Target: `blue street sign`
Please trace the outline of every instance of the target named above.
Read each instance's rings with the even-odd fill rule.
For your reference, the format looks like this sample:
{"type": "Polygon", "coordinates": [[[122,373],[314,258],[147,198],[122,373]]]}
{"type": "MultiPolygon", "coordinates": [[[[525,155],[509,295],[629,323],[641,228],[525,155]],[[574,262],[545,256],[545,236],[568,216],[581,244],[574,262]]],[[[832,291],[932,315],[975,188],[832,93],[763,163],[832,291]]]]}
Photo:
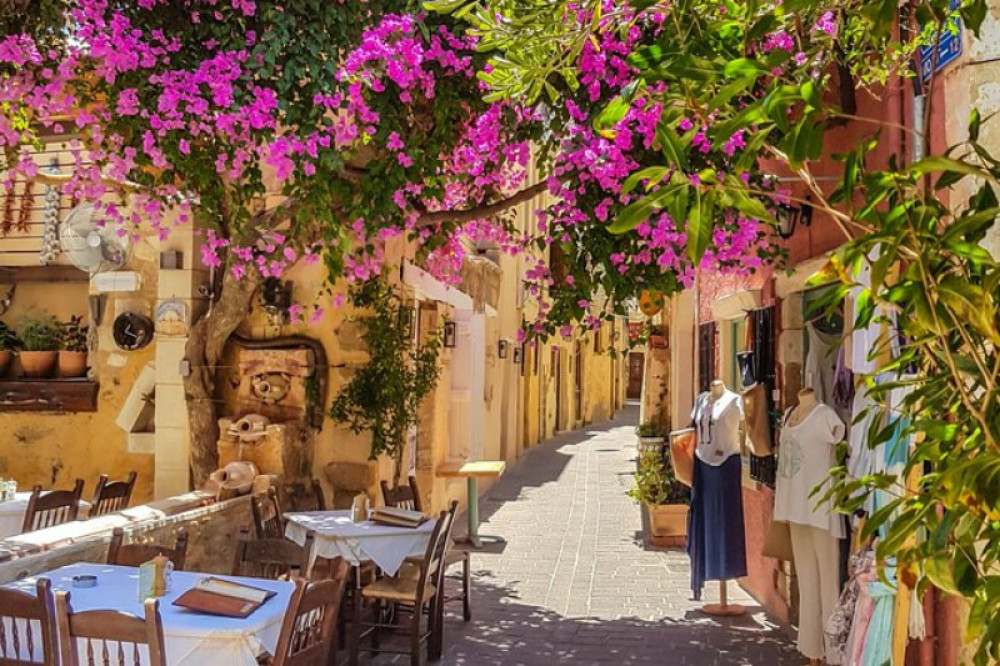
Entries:
{"type": "MultiPolygon", "coordinates": [[[[940,71],[949,64],[957,59],[962,54],[962,23],[957,17],[952,24],[953,30],[943,30],[936,48],[929,46],[921,46],[919,50],[921,78],[925,83],[930,79],[932,74],[940,71]],[[937,54],[936,69],[932,70],[934,64],[935,50],[937,54]]],[[[953,0],[951,4],[953,10],[957,8],[959,4],[958,0],[953,0]]]]}

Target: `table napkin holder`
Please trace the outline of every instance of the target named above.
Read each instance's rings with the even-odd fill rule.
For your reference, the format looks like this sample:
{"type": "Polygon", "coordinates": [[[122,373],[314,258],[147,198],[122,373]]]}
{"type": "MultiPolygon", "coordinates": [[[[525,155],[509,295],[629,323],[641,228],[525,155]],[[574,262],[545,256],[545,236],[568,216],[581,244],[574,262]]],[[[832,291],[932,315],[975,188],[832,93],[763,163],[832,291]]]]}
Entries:
{"type": "Polygon", "coordinates": [[[360,493],[354,497],[351,512],[351,520],[356,523],[358,523],[368,520],[369,504],[367,494],[363,493],[360,493]]]}
{"type": "Polygon", "coordinates": [[[140,565],[138,581],[138,598],[140,602],[150,598],[156,598],[164,596],[169,590],[170,574],[173,568],[173,564],[166,556],[159,554],[152,559],[140,565]]]}

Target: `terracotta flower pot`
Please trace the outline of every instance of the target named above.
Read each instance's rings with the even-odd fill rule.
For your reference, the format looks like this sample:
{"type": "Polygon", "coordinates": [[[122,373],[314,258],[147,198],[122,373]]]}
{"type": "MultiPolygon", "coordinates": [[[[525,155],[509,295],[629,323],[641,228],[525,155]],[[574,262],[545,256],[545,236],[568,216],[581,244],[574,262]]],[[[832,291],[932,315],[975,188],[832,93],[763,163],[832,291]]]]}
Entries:
{"type": "Polygon", "coordinates": [[[50,376],[57,363],[58,357],[58,351],[21,351],[18,356],[25,375],[30,378],[44,378],[50,376]]]}
{"type": "Polygon", "coordinates": [[[683,548],[686,543],[689,506],[685,504],[676,504],[654,505],[646,504],[649,532],[647,536],[647,541],[651,546],[671,548],[683,548]]]}
{"type": "Polygon", "coordinates": [[[667,347],[666,335],[661,335],[656,334],[649,336],[649,343],[652,348],[662,349],[667,347]]]}
{"type": "Polygon", "coordinates": [[[0,350],[0,377],[2,377],[6,372],[13,358],[13,353],[8,350],[0,350]]]}
{"type": "Polygon", "coordinates": [[[87,352],[60,350],[58,356],[59,376],[69,378],[81,377],[86,374],[87,364],[87,352]]]}

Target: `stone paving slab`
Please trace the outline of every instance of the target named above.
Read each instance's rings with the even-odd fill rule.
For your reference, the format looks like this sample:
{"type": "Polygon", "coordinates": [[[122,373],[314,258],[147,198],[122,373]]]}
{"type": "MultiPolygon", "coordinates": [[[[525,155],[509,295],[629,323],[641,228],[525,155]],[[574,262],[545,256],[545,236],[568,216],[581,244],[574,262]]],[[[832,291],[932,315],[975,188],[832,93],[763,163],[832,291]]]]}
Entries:
{"type": "MultiPolygon", "coordinates": [[[[685,553],[647,549],[643,543],[641,510],[626,494],[635,466],[635,407],[628,407],[613,421],[569,433],[534,448],[481,499],[481,533],[502,536],[507,541],[473,553],[473,621],[465,624],[453,610],[446,617],[444,666],[590,664],[656,664],[712,666],[777,666],[804,663],[795,651],[788,630],[777,626],[749,596],[730,583],[730,599],[749,608],[747,616],[734,619],[711,618],[700,612],[701,602],[691,601],[688,560],[685,553]]],[[[375,659],[376,664],[404,661],[384,655],[375,659]]],[[[704,597],[714,602],[714,583],[710,583],[704,597]]]]}

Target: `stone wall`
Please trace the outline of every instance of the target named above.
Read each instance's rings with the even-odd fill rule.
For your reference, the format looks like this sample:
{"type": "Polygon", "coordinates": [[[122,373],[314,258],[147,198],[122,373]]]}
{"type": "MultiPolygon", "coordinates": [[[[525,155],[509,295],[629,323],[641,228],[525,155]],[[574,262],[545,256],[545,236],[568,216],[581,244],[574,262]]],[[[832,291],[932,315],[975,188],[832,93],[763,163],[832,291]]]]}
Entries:
{"type": "Polygon", "coordinates": [[[194,571],[224,574],[230,573],[235,554],[236,536],[242,526],[250,526],[252,522],[249,497],[245,496],[204,506],[205,497],[197,493],[191,493],[178,501],[174,498],[88,521],[81,521],[26,534],[0,542],[0,566],[0,584],[49,571],[56,568],[81,561],[105,562],[113,528],[122,527],[125,532],[124,543],[155,543],[172,547],[181,528],[188,532],[188,548],[185,568],[194,571]]]}

